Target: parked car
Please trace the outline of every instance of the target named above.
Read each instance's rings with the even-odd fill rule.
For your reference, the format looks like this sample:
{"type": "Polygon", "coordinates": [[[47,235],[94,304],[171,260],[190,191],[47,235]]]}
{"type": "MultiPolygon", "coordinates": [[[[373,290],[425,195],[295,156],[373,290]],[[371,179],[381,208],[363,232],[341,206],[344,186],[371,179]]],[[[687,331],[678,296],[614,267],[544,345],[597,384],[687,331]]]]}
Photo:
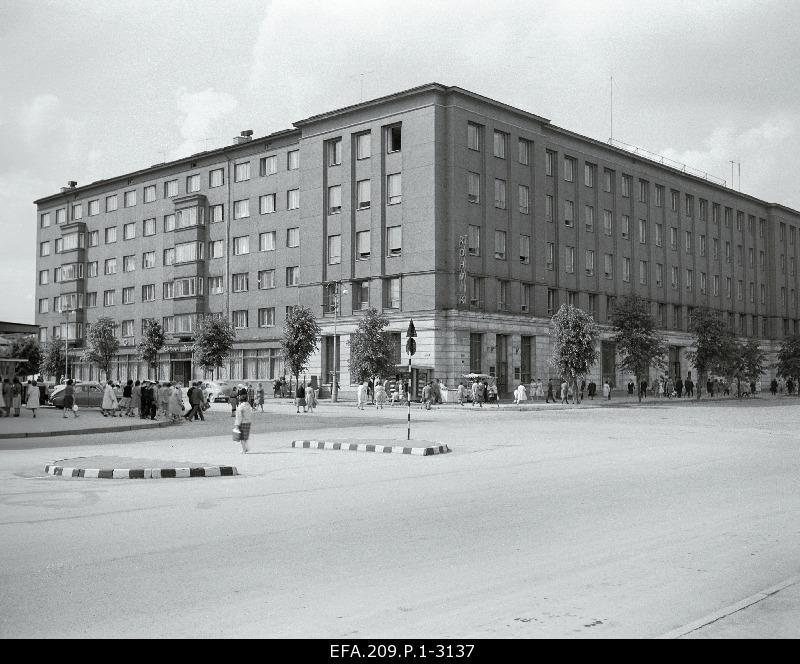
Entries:
{"type": "Polygon", "coordinates": [[[226,381],[204,381],[201,388],[207,393],[207,402],[227,402],[234,388],[236,386],[226,381]]]}
{"type": "MultiPolygon", "coordinates": [[[[98,382],[94,381],[86,381],[74,384],[74,396],[76,405],[80,408],[84,408],[93,407],[98,408],[102,406],[104,386],[98,382]]],[[[65,385],[55,386],[50,394],[50,403],[57,408],[63,408],[64,394],[65,385]]],[[[117,386],[114,390],[118,400],[121,399],[122,393],[121,387],[117,386]]]]}

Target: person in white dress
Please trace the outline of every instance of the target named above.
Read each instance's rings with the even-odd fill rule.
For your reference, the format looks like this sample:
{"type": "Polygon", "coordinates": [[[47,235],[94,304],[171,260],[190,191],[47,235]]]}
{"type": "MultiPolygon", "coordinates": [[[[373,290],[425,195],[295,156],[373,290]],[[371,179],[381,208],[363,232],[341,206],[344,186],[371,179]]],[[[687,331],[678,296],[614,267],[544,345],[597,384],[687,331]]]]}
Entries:
{"type": "Polygon", "coordinates": [[[27,400],[25,406],[32,411],[33,418],[36,418],[36,413],[40,405],[40,392],[38,386],[35,384],[31,384],[29,380],[27,387],[27,400]]]}
{"type": "Polygon", "coordinates": [[[364,410],[364,406],[366,402],[367,392],[368,387],[366,381],[364,381],[357,387],[357,398],[358,402],[357,405],[358,409],[364,410]]]}
{"type": "Polygon", "coordinates": [[[528,398],[524,384],[520,383],[515,391],[515,395],[514,402],[517,406],[523,402],[527,401],[528,398]]]}

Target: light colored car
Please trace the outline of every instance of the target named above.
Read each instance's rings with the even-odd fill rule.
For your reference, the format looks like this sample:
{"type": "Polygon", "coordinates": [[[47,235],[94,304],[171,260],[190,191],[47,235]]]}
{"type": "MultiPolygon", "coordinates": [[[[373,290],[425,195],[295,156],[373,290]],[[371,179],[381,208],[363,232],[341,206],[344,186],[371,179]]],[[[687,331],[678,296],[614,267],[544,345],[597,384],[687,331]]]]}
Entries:
{"type": "MultiPolygon", "coordinates": [[[[104,386],[95,381],[85,381],[73,385],[74,389],[74,397],[75,403],[79,408],[101,407],[103,398],[104,386]]],[[[49,397],[50,403],[57,408],[64,408],[64,390],[67,385],[59,385],[54,387],[49,397]]],[[[121,397],[122,392],[120,387],[115,387],[114,391],[119,401],[121,397]]]]}
{"type": "Polygon", "coordinates": [[[214,402],[227,402],[231,393],[235,389],[235,385],[226,381],[203,381],[202,388],[207,395],[207,400],[209,403],[214,402]]]}

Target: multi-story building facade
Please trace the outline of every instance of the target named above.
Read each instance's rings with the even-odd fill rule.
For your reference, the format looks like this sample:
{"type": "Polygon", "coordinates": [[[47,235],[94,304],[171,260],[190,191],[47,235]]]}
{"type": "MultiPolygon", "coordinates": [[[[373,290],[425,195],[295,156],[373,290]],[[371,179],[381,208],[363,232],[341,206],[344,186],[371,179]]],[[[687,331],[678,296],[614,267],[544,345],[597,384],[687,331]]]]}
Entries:
{"type": "MultiPolygon", "coordinates": [[[[160,319],[173,339],[161,357],[159,377],[184,381],[200,372],[191,365],[190,343],[198,314],[217,313],[229,317],[237,329],[236,350],[220,377],[264,381],[283,375],[279,341],[287,308],[304,304],[319,315],[323,338],[308,371],[315,381],[329,384],[336,356],[344,390],[349,376],[347,339],[363,309],[373,306],[388,314],[395,337],[399,372],[407,362],[401,337],[412,317],[419,335],[412,383],[436,377],[452,385],[468,372],[493,374],[504,391],[519,381],[550,377],[549,318],[563,302],[589,310],[604,327],[616,297],[635,292],[647,298],[670,346],[670,374],[687,375],[688,323],[693,307],[707,305],[722,311],[737,335],[759,338],[769,352],[787,334],[798,332],[798,211],[756,198],[556,126],[543,118],[456,87],[431,84],[298,121],[291,129],[255,139],[246,131],[229,146],[80,187],[73,185],[38,201],[36,320],[42,340],[83,337],[85,325],[105,314],[117,320],[123,345],[114,374],[121,379],[147,374],[135,350],[145,318],[160,319]]],[[[606,327],[594,378],[620,380],[606,327]]],[[[88,377],[91,370],[77,361],[77,375],[88,377]]]]}

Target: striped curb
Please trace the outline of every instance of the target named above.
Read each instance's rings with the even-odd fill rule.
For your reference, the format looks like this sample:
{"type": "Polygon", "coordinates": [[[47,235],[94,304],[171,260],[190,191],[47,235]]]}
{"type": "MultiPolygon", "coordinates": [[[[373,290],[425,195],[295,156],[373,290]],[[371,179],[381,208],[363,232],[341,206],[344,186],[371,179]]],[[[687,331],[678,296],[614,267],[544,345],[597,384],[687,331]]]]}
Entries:
{"type": "Polygon", "coordinates": [[[293,448],[334,450],[368,452],[391,453],[420,456],[428,456],[448,453],[452,450],[445,444],[439,444],[423,447],[410,447],[360,443],[348,443],[329,441],[303,440],[296,440],[291,442],[293,448]]]}
{"type": "Polygon", "coordinates": [[[207,477],[232,476],[238,475],[237,467],[225,466],[218,466],[183,468],[154,468],[132,469],[92,469],[74,468],[51,465],[45,465],[45,473],[55,476],[105,479],[151,479],[174,478],[207,477]]]}
{"type": "Polygon", "coordinates": [[[33,438],[64,436],[105,433],[109,433],[150,429],[161,428],[174,425],[174,423],[169,421],[163,421],[159,422],[149,422],[145,424],[133,424],[104,427],[92,427],[81,429],[75,429],[51,431],[0,433],[0,439],[33,438]]]}

